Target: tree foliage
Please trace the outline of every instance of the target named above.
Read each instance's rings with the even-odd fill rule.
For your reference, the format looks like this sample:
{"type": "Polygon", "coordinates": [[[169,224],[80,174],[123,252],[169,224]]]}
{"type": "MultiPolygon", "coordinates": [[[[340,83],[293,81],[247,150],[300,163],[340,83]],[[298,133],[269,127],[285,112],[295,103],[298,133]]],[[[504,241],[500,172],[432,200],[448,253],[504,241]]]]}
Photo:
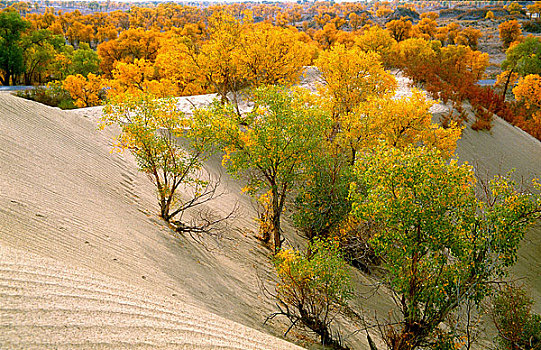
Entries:
{"type": "Polygon", "coordinates": [[[98,55],[96,51],[91,49],[87,43],[82,43],[77,50],[74,51],[71,60],[70,74],[80,74],[86,77],[90,73],[96,74],[99,73],[100,67],[99,69],[100,60],[98,55]]]}
{"type": "Polygon", "coordinates": [[[498,344],[500,349],[510,350],[527,349],[537,350],[541,348],[541,316],[533,313],[531,309],[533,302],[522,288],[511,284],[509,284],[500,289],[495,298],[492,312],[493,320],[498,331],[498,344]]]}
{"type": "Polygon", "coordinates": [[[11,77],[24,71],[23,48],[20,41],[23,32],[30,27],[30,23],[21,17],[18,12],[10,9],[0,11],[0,69],[2,73],[0,76],[0,82],[4,85],[9,85],[11,82],[11,77]]]}
{"type": "Polygon", "coordinates": [[[509,48],[510,44],[518,39],[522,33],[520,23],[516,20],[510,20],[500,24],[498,27],[499,31],[499,36],[505,48],[509,48]]]}
{"type": "Polygon", "coordinates": [[[371,51],[379,54],[382,62],[388,68],[393,62],[392,52],[393,47],[396,43],[396,40],[392,38],[390,32],[378,26],[371,26],[355,39],[355,44],[363,51],[367,52],[371,51]]]}
{"type": "Polygon", "coordinates": [[[156,67],[149,61],[142,59],[136,59],[131,63],[121,62],[117,62],[112,72],[112,78],[106,82],[111,89],[107,92],[111,96],[120,96],[124,94],[132,95],[143,92],[148,93],[156,97],[166,97],[175,95],[175,90],[172,82],[168,79],[159,77],[156,67]]]}
{"type": "Polygon", "coordinates": [[[541,197],[517,191],[513,182],[505,177],[496,177],[487,188],[488,198],[484,202],[475,197],[473,171],[469,165],[459,165],[455,159],[448,163],[437,150],[409,147],[404,150],[383,147],[373,152],[366,151],[356,164],[355,182],[350,195],[353,200],[353,214],[361,220],[380,224],[380,229],[371,240],[377,255],[382,258],[387,272],[385,280],[395,294],[400,316],[396,325],[389,324],[386,328],[385,339],[391,349],[410,349],[430,345],[435,330],[456,307],[468,300],[478,303],[490,293],[489,283],[495,278],[504,276],[507,268],[516,262],[518,248],[526,228],[541,215],[541,197]]]}
{"type": "Polygon", "coordinates": [[[35,82],[42,83],[47,80],[46,78],[54,75],[55,71],[55,60],[57,52],[62,51],[64,43],[61,36],[53,35],[49,30],[44,29],[40,30],[32,31],[21,37],[20,45],[23,51],[24,72],[24,84],[29,85],[35,82]]]}
{"type": "Polygon", "coordinates": [[[75,105],[79,108],[100,105],[103,101],[104,98],[103,93],[103,81],[101,77],[93,74],[90,72],[86,78],[80,74],[67,76],[62,84],[63,88],[70,93],[75,105]]]}
{"type": "Polygon", "coordinates": [[[115,147],[120,150],[128,149],[134,154],[140,170],[148,175],[156,187],[161,216],[165,221],[170,221],[185,210],[204,200],[210,195],[206,190],[208,182],[200,179],[200,172],[210,144],[203,139],[190,138],[186,131],[190,126],[190,119],[177,109],[175,99],[157,99],[153,94],[124,94],[111,100],[105,109],[105,113],[102,122],[102,127],[111,124],[117,124],[122,129],[115,147]],[[195,195],[189,199],[183,199],[179,192],[184,185],[194,188],[195,195]],[[188,141],[186,147],[181,144],[180,139],[188,136],[188,141]]]}
{"type": "Polygon", "coordinates": [[[525,77],[520,79],[517,85],[513,90],[516,100],[524,104],[534,122],[537,126],[537,130],[541,130],[541,76],[536,74],[530,74],[525,77]]]}
{"type": "Polygon", "coordinates": [[[506,50],[506,58],[502,63],[502,69],[525,76],[529,74],[541,74],[541,40],[538,38],[529,36],[525,38],[522,42],[514,44],[506,50]]]}
{"type": "Polygon", "coordinates": [[[269,84],[288,85],[298,80],[303,66],[309,63],[312,55],[295,29],[276,27],[268,23],[254,24],[249,12],[244,14],[241,20],[226,11],[214,13],[209,19],[209,24],[204,38],[196,38],[183,35],[174,37],[168,41],[168,45],[163,46],[157,58],[157,63],[161,74],[173,80],[181,94],[209,91],[216,92],[224,103],[228,101],[237,103],[237,93],[242,89],[269,84]]]}
{"type": "Polygon", "coordinates": [[[316,61],[316,65],[320,70],[325,83],[319,91],[326,100],[334,119],[352,112],[357,105],[371,96],[383,96],[392,93],[396,87],[396,82],[393,76],[384,70],[382,63],[378,54],[372,51],[366,52],[357,47],[348,50],[344,45],[337,44],[331,50],[321,53],[316,61]]]}
{"type": "Polygon", "coordinates": [[[347,152],[343,152],[328,141],[325,147],[321,148],[319,156],[314,158],[312,162],[305,169],[306,178],[301,185],[295,200],[295,208],[293,215],[295,225],[311,240],[317,237],[324,239],[337,236],[337,229],[347,216],[351,208],[351,204],[348,198],[351,170],[350,161],[347,152]]]}
{"type": "Polygon", "coordinates": [[[355,148],[359,153],[364,149],[377,146],[381,141],[385,141],[389,146],[397,148],[404,149],[411,145],[424,145],[430,148],[438,149],[448,158],[454,153],[457,142],[461,134],[461,128],[456,125],[452,125],[444,128],[432,122],[432,115],[429,110],[432,105],[421,92],[414,90],[412,96],[394,99],[388,98],[371,98],[367,101],[359,105],[357,112],[343,122],[343,131],[339,137],[347,137],[349,144],[356,144],[355,148]]]}
{"type": "Polygon", "coordinates": [[[100,58],[100,67],[107,78],[111,73],[117,61],[130,63],[137,59],[143,59],[154,62],[159,50],[162,34],[154,30],[146,30],[142,28],[133,28],[122,32],[117,39],[106,41],[100,44],[96,50],[100,58]]]}
{"type": "Polygon", "coordinates": [[[293,326],[300,322],[304,326],[318,335],[322,344],[335,347],[339,349],[343,348],[334,336],[330,326],[336,316],[353,296],[353,291],[347,265],[340,251],[338,242],[315,239],[309,246],[306,252],[301,252],[290,249],[284,249],[275,256],[275,265],[279,279],[277,290],[277,298],[282,309],[279,314],[283,314],[289,318],[293,326]]]}
{"type": "Polygon", "coordinates": [[[195,115],[200,129],[208,135],[212,135],[215,141],[224,152],[223,163],[231,174],[238,177],[247,175],[247,191],[254,196],[268,193],[266,208],[267,212],[261,226],[263,241],[271,240],[275,251],[279,251],[282,243],[280,223],[286,200],[303,176],[303,171],[307,163],[316,156],[324,140],[326,133],[330,126],[329,116],[319,108],[307,104],[303,93],[299,91],[292,93],[281,87],[267,87],[255,90],[253,97],[255,108],[243,118],[239,117],[230,106],[215,106],[208,110],[201,110],[195,115]]]}
{"type": "Polygon", "coordinates": [[[412,36],[412,24],[410,18],[405,17],[398,20],[393,20],[387,23],[386,27],[390,32],[393,38],[398,42],[408,39],[412,36]]]}

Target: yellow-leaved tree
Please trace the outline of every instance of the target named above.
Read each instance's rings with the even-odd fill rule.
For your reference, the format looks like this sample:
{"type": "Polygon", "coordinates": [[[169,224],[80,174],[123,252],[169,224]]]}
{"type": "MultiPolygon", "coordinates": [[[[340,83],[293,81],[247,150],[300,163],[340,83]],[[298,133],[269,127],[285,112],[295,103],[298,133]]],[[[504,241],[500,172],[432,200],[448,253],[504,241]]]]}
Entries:
{"type": "Polygon", "coordinates": [[[321,53],[319,57],[316,61],[316,66],[320,69],[325,85],[320,87],[320,93],[328,105],[334,119],[338,122],[339,117],[347,114],[353,111],[357,105],[372,96],[383,96],[394,92],[396,86],[396,82],[393,76],[384,70],[380,57],[376,52],[366,52],[357,47],[349,49],[342,45],[336,44],[331,50],[321,53]]]}
{"type": "Polygon", "coordinates": [[[303,66],[308,65],[312,59],[312,54],[305,43],[300,40],[300,36],[296,29],[284,28],[277,27],[265,22],[256,25],[248,31],[244,38],[243,51],[239,50],[237,59],[241,62],[243,76],[252,86],[269,85],[287,85],[297,81],[302,71],[303,66]]]}
{"type": "Polygon", "coordinates": [[[122,32],[118,38],[113,40],[103,42],[98,46],[97,51],[100,58],[100,68],[108,78],[117,62],[133,62],[134,59],[142,59],[154,61],[158,52],[162,35],[160,32],[153,30],[146,30],[142,28],[132,28],[122,32]]]}
{"type": "Polygon", "coordinates": [[[156,66],[160,76],[169,78],[175,86],[176,94],[181,96],[202,94],[208,92],[209,86],[204,74],[203,75],[199,64],[198,55],[200,43],[196,42],[193,37],[187,36],[176,36],[167,40],[161,48],[156,60],[156,66]]]}
{"type": "Polygon", "coordinates": [[[391,36],[398,42],[408,39],[412,36],[412,24],[408,17],[404,17],[398,20],[393,20],[387,23],[386,27],[390,32],[391,36]]]}
{"type": "Polygon", "coordinates": [[[227,102],[228,98],[227,94],[231,92],[237,92],[248,85],[242,73],[241,63],[239,60],[241,53],[244,49],[243,46],[246,27],[251,26],[254,21],[248,12],[241,21],[237,19],[227,12],[216,12],[209,19],[208,31],[209,35],[209,39],[203,43],[199,53],[196,55],[192,55],[195,64],[214,90],[220,97],[223,102],[227,102]]]}
{"type": "Polygon", "coordinates": [[[536,129],[538,133],[541,133],[541,76],[537,74],[531,74],[520,79],[517,85],[513,90],[516,99],[525,105],[533,119],[537,127],[536,129]]]}
{"type": "Polygon", "coordinates": [[[396,46],[396,40],[391,35],[389,31],[376,25],[367,28],[363,33],[356,38],[355,42],[358,47],[365,52],[372,51],[378,53],[381,57],[382,62],[386,66],[390,66],[393,61],[392,49],[395,44],[396,46]]]}
{"type": "Polygon", "coordinates": [[[228,94],[236,92],[248,86],[246,79],[243,73],[241,57],[245,54],[246,34],[254,24],[250,13],[243,13],[243,18],[239,20],[231,14],[225,11],[218,11],[209,16],[206,37],[202,39],[187,35],[183,35],[171,38],[161,48],[157,58],[157,66],[162,76],[166,76],[173,81],[177,87],[178,93],[182,95],[207,92],[214,92],[219,95],[222,103],[229,102],[228,94]]]}
{"type": "Polygon", "coordinates": [[[521,27],[520,23],[516,20],[510,20],[500,24],[498,27],[499,31],[499,36],[505,48],[509,48],[510,44],[518,39],[522,33],[521,27]]]}
{"type": "Polygon", "coordinates": [[[98,76],[90,72],[86,78],[80,74],[67,76],[63,82],[62,87],[69,92],[76,106],[80,108],[98,105],[102,103],[104,98],[103,89],[103,82],[100,76],[98,76]]]}
{"type": "Polygon", "coordinates": [[[364,148],[372,148],[377,146],[380,142],[385,141],[389,146],[402,149],[411,145],[418,145],[422,144],[430,148],[437,148],[443,156],[449,157],[454,153],[457,141],[460,137],[462,128],[453,124],[446,129],[432,122],[432,115],[430,111],[431,104],[420,91],[414,89],[412,96],[395,99],[386,97],[381,98],[375,97],[369,99],[365,102],[360,104],[356,112],[342,119],[342,131],[339,136],[345,138],[358,151],[364,148]]]}
{"type": "Polygon", "coordinates": [[[117,62],[112,72],[112,79],[107,81],[110,88],[109,94],[115,96],[124,94],[133,95],[141,92],[150,93],[157,97],[165,97],[175,95],[176,90],[172,82],[166,78],[159,78],[157,69],[153,63],[144,59],[135,59],[133,63],[117,62]]]}
{"type": "Polygon", "coordinates": [[[304,66],[310,64],[315,53],[313,46],[307,45],[305,36],[294,29],[277,27],[269,23],[254,24],[250,12],[243,12],[241,20],[224,11],[213,13],[209,20],[207,37],[203,40],[189,36],[179,36],[171,38],[162,47],[155,62],[161,75],[171,79],[178,89],[178,93],[183,95],[207,92],[216,92],[223,103],[231,101],[234,105],[238,104],[237,93],[245,88],[266,85],[288,85],[298,80],[304,66]]]}

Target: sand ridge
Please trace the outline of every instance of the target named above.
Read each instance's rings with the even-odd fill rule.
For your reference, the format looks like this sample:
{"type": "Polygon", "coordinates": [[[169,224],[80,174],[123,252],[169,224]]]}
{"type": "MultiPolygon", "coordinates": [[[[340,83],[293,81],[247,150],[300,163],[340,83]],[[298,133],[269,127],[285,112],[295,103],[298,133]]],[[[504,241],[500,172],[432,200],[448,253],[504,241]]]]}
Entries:
{"type": "Polygon", "coordinates": [[[50,348],[60,349],[81,348],[218,349],[293,349],[298,347],[191,306],[176,299],[151,293],[83,268],[72,267],[68,269],[57,261],[5,246],[0,246],[0,297],[2,301],[0,305],[0,344],[2,348],[17,349],[50,348]]]}

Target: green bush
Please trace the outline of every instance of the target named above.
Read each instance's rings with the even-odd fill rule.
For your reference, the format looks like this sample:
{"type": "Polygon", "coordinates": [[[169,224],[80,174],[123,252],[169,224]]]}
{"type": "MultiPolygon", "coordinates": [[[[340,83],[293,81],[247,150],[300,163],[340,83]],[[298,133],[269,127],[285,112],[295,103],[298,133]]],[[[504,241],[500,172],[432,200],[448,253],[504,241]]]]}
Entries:
{"type": "Polygon", "coordinates": [[[306,169],[307,179],[302,185],[298,194],[295,200],[295,212],[293,215],[295,225],[310,239],[316,237],[323,238],[327,238],[336,232],[340,224],[345,218],[351,209],[351,205],[348,199],[351,170],[351,166],[347,165],[344,157],[337,156],[333,157],[324,152],[320,157],[314,160],[311,165],[306,169]]]}
{"type": "Polygon", "coordinates": [[[541,316],[531,312],[532,300],[522,288],[512,285],[507,285],[495,296],[493,311],[493,319],[498,331],[498,335],[497,342],[500,349],[526,349],[537,350],[541,349],[541,316]]]}
{"type": "Polygon", "coordinates": [[[69,93],[69,92],[62,88],[61,82],[57,81],[50,83],[45,87],[36,87],[30,90],[20,91],[15,94],[20,97],[38,102],[46,105],[54,107],[58,107],[62,109],[72,109],[76,108],[74,102],[69,93]]]}
{"type": "Polygon", "coordinates": [[[523,23],[523,28],[525,32],[536,33],[541,33],[541,21],[528,21],[523,23]]]}
{"type": "Polygon", "coordinates": [[[289,249],[279,251],[276,255],[275,265],[280,281],[277,287],[277,299],[280,306],[280,311],[272,316],[280,314],[288,317],[294,326],[300,324],[317,334],[321,338],[321,343],[339,349],[345,349],[333,334],[330,325],[337,314],[341,312],[346,305],[347,301],[351,299],[353,292],[347,265],[341,254],[338,242],[315,239],[309,246],[306,252],[289,249]]]}

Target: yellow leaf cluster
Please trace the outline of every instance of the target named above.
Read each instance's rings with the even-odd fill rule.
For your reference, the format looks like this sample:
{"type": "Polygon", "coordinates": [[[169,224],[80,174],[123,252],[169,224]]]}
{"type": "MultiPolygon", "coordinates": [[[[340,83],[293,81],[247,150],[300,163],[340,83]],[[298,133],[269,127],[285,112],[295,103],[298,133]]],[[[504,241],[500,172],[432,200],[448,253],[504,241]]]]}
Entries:
{"type": "Polygon", "coordinates": [[[62,85],[64,89],[68,91],[75,102],[73,103],[78,107],[86,107],[98,105],[102,103],[100,96],[103,86],[102,78],[90,72],[86,78],[80,74],[74,75],[69,75],[64,81],[62,85]]]}
{"type": "Polygon", "coordinates": [[[517,86],[513,90],[514,95],[517,100],[522,102],[528,109],[532,111],[532,117],[537,124],[541,129],[541,76],[537,74],[531,74],[519,79],[517,86]]]}
{"type": "Polygon", "coordinates": [[[371,51],[365,52],[358,47],[347,49],[344,45],[337,44],[331,50],[321,53],[319,57],[316,61],[316,65],[320,70],[326,84],[320,88],[320,92],[324,99],[326,99],[330,110],[335,119],[351,112],[362,102],[373,96],[377,96],[381,97],[393,93],[396,87],[396,81],[392,75],[384,70],[380,57],[377,53],[371,51]]]}
{"type": "Polygon", "coordinates": [[[174,95],[176,91],[171,81],[165,78],[160,79],[157,73],[157,70],[154,64],[144,59],[135,59],[133,63],[117,62],[112,72],[112,79],[108,80],[108,84],[110,88],[109,95],[114,96],[125,94],[132,95],[140,93],[150,93],[157,97],[164,97],[174,95]]]}

